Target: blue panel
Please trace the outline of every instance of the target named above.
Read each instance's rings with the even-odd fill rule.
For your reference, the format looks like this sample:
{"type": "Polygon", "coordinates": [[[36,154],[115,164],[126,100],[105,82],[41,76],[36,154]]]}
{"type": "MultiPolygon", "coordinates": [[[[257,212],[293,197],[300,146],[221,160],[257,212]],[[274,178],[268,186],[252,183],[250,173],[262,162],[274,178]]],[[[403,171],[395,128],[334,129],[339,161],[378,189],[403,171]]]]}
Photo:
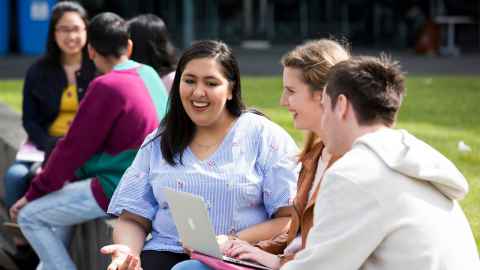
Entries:
{"type": "Polygon", "coordinates": [[[20,51],[25,54],[36,55],[44,53],[48,34],[48,25],[51,14],[52,7],[54,6],[57,1],[55,0],[18,0],[18,7],[19,41],[20,51]]]}

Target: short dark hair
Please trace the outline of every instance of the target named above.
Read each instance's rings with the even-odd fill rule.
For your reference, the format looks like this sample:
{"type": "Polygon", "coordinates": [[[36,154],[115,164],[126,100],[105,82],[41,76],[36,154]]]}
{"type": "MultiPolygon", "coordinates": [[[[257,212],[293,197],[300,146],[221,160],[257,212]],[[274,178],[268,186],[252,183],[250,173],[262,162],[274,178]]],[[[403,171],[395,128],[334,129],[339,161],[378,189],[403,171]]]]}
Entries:
{"type": "MultiPolygon", "coordinates": [[[[56,28],[58,21],[62,18],[65,13],[70,12],[75,12],[80,16],[84,23],[86,28],[88,25],[88,17],[87,13],[83,7],[79,3],[70,1],[63,1],[56,4],[53,8],[51,17],[48,28],[48,34],[47,38],[46,51],[43,59],[46,63],[54,65],[61,65],[61,58],[62,52],[57,43],[55,38],[55,34],[56,28]]],[[[87,50],[85,45],[82,51],[84,56],[88,55],[87,54],[87,50]]]]}
{"type": "Polygon", "coordinates": [[[367,124],[382,123],[388,126],[393,125],[405,94],[404,80],[404,76],[397,61],[392,61],[390,57],[383,55],[378,58],[374,57],[360,56],[347,60],[341,62],[332,67],[328,75],[326,91],[331,100],[332,107],[334,108],[339,95],[345,95],[352,105],[359,124],[363,125],[367,124]]]}
{"type": "Polygon", "coordinates": [[[154,68],[161,77],[175,70],[176,66],[176,51],[169,37],[166,25],[162,19],[153,14],[142,14],[131,19],[127,22],[129,34],[133,44],[133,49],[131,59],[150,66],[154,68]]]}
{"type": "Polygon", "coordinates": [[[129,35],[126,21],[116,14],[109,12],[105,12],[97,15],[92,19],[88,28],[89,44],[101,55],[105,57],[113,57],[118,58],[127,52],[128,46],[129,35]]]}
{"type": "Polygon", "coordinates": [[[246,109],[241,97],[241,91],[240,74],[238,64],[230,48],[224,42],[207,40],[208,41],[200,41],[194,44],[184,52],[179,61],[176,71],[169,98],[169,109],[166,115],[160,124],[159,133],[161,137],[161,150],[164,158],[170,165],[175,166],[177,162],[175,160],[176,156],[179,155],[179,161],[182,165],[182,154],[191,142],[194,136],[196,128],[194,123],[187,114],[182,104],[179,90],[181,77],[187,64],[192,60],[204,58],[211,58],[217,61],[222,68],[223,73],[225,77],[229,82],[232,90],[232,99],[226,101],[226,108],[231,115],[238,117],[246,109]]]}

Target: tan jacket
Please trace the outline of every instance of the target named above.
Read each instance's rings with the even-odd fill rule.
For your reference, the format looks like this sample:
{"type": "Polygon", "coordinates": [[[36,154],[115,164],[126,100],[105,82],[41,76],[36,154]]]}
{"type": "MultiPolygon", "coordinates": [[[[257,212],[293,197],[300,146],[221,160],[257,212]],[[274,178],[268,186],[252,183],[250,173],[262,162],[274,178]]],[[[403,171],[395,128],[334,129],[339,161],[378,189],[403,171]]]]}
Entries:
{"type": "MultiPolygon", "coordinates": [[[[320,156],[321,156],[324,147],[321,142],[313,147],[301,161],[302,165],[297,185],[297,193],[290,211],[291,220],[289,226],[288,232],[283,233],[276,236],[270,240],[261,241],[256,244],[256,246],[272,254],[282,254],[284,250],[297,236],[300,231],[302,242],[302,250],[305,246],[305,242],[309,231],[313,225],[313,211],[320,184],[318,184],[316,189],[309,200],[308,199],[310,190],[312,189],[320,156]]],[[[292,259],[294,255],[288,255],[286,256],[282,256],[282,264],[292,259]]],[[[330,165],[330,161],[326,166],[330,165]]]]}

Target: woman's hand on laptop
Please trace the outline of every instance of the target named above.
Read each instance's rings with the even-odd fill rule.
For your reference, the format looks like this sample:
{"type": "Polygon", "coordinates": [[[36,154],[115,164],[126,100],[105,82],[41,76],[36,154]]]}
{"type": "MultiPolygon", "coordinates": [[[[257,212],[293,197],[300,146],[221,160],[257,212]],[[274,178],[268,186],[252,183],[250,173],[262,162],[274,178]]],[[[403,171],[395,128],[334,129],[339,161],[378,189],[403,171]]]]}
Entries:
{"type": "Polygon", "coordinates": [[[228,235],[217,235],[216,238],[218,244],[222,253],[224,253],[225,249],[227,249],[231,244],[229,242],[230,239],[228,235]]]}
{"type": "Polygon", "coordinates": [[[217,235],[216,238],[218,244],[222,253],[225,253],[225,249],[226,250],[232,246],[234,242],[232,241],[242,241],[244,240],[240,240],[236,235],[217,235]]]}
{"type": "Polygon", "coordinates": [[[191,256],[191,255],[194,251],[193,249],[187,246],[183,245],[183,244],[182,242],[182,246],[183,248],[185,253],[189,256],[191,256]]]}
{"type": "Polygon", "coordinates": [[[142,270],[139,256],[132,254],[131,250],[128,246],[124,245],[116,244],[108,245],[101,248],[101,253],[105,255],[111,255],[112,261],[106,270],[142,270]]]}
{"type": "Polygon", "coordinates": [[[226,256],[238,259],[243,260],[255,262],[274,269],[279,269],[281,265],[280,264],[280,258],[277,256],[249,244],[248,242],[240,240],[232,240],[228,242],[229,246],[224,252],[226,256]]]}

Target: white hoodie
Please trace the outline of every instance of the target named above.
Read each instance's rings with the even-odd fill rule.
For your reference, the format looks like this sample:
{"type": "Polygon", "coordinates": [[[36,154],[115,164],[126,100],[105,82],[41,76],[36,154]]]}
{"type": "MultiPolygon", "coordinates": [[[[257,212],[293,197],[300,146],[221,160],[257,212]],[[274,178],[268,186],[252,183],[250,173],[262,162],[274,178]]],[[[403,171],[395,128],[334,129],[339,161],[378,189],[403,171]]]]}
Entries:
{"type": "Polygon", "coordinates": [[[317,199],[314,215],[314,225],[307,238],[306,248],[297,254],[294,260],[284,265],[281,270],[302,269],[317,269],[350,270],[354,269],[385,270],[480,270],[480,261],[474,238],[467,220],[457,201],[465,196],[468,190],[468,185],[464,177],[450,161],[434,149],[405,131],[386,128],[357,138],[350,151],[332,165],[325,175],[317,199]]]}

